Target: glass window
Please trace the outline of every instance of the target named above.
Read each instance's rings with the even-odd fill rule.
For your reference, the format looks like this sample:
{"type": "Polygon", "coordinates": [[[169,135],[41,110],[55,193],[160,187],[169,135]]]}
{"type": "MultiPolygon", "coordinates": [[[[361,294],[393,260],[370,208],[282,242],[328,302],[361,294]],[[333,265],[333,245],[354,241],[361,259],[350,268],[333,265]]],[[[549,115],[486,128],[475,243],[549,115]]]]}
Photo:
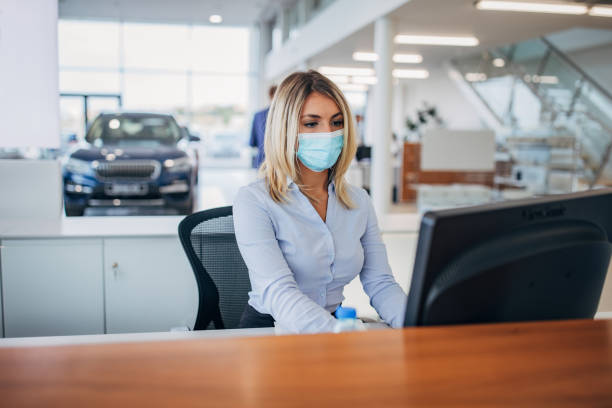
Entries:
{"type": "Polygon", "coordinates": [[[110,68],[118,68],[120,59],[119,44],[119,38],[120,34],[119,23],[113,22],[100,22],[82,21],[60,20],[58,24],[58,39],[59,61],[60,67],[87,67],[110,68]]]}
{"type": "Polygon", "coordinates": [[[90,124],[100,113],[107,112],[116,112],[119,108],[119,102],[117,98],[108,98],[92,97],[88,97],[88,120],[90,124]]]}
{"type": "Polygon", "coordinates": [[[181,25],[169,25],[125,23],[124,28],[124,44],[125,68],[153,69],[174,70],[188,70],[190,35],[189,26],[181,25]]]}
{"type": "Polygon", "coordinates": [[[225,106],[230,105],[235,105],[242,109],[246,109],[247,99],[248,80],[247,76],[222,76],[194,75],[192,82],[193,104],[194,109],[200,109],[208,106],[219,105],[225,106]]]}
{"type": "Polygon", "coordinates": [[[129,110],[147,110],[176,112],[184,109],[188,106],[187,99],[187,74],[159,74],[137,73],[126,73],[124,81],[125,85],[123,96],[124,96],[124,107],[129,110]]]}
{"type": "Polygon", "coordinates": [[[246,118],[246,113],[248,81],[248,76],[214,76],[194,75],[192,82],[192,123],[196,129],[238,129],[247,127],[246,118]]]}
{"type": "Polygon", "coordinates": [[[249,33],[247,29],[239,28],[214,27],[202,26],[194,26],[192,32],[192,40],[190,53],[192,61],[192,68],[195,72],[202,73],[206,72],[215,73],[247,73],[249,69],[249,52],[248,48],[249,44],[249,33]]]}
{"type": "Polygon", "coordinates": [[[82,98],[74,97],[62,97],[60,100],[60,124],[62,135],[74,134],[80,138],[84,137],[84,119],[83,114],[84,114],[82,98]]]}
{"type": "Polygon", "coordinates": [[[60,92],[65,93],[112,93],[116,94],[120,93],[120,74],[117,72],[103,72],[91,70],[85,71],[76,70],[78,71],[62,69],[59,74],[59,82],[60,92]]]}

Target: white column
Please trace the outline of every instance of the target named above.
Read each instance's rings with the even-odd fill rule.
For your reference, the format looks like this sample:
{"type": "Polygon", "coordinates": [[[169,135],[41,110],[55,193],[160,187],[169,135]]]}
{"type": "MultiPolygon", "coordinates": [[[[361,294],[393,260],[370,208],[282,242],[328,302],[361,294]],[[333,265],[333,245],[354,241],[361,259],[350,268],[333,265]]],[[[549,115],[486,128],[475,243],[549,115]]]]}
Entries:
{"type": "Polygon", "coordinates": [[[251,118],[257,110],[260,109],[260,102],[263,84],[261,80],[262,72],[260,53],[261,46],[260,41],[260,29],[257,25],[253,25],[249,31],[250,40],[249,43],[249,71],[248,76],[249,92],[247,112],[251,118]]]}
{"type": "Polygon", "coordinates": [[[262,109],[269,104],[267,81],[266,82],[265,70],[266,56],[272,47],[272,28],[269,22],[261,21],[257,24],[252,26],[250,30],[249,70],[249,104],[248,108],[251,115],[262,109]]]}
{"type": "Polygon", "coordinates": [[[401,138],[405,132],[404,107],[404,86],[398,78],[393,79],[394,84],[393,89],[393,102],[392,113],[393,117],[392,122],[392,131],[397,134],[398,138],[401,138]]]}
{"type": "MultiPolygon", "coordinates": [[[[368,92],[367,95],[366,105],[363,119],[365,128],[364,140],[364,144],[371,146],[374,144],[374,135],[376,130],[374,125],[375,105],[376,99],[375,95],[376,91],[375,87],[371,87],[368,92]]],[[[371,179],[367,181],[370,183],[371,179]]]]}
{"type": "Polygon", "coordinates": [[[374,44],[374,50],[378,55],[378,60],[375,64],[376,75],[378,79],[374,94],[374,117],[367,120],[373,120],[373,143],[371,167],[371,194],[374,206],[379,219],[383,217],[388,212],[391,200],[392,181],[390,150],[392,109],[392,26],[389,16],[379,18],[375,23],[374,44]]]}

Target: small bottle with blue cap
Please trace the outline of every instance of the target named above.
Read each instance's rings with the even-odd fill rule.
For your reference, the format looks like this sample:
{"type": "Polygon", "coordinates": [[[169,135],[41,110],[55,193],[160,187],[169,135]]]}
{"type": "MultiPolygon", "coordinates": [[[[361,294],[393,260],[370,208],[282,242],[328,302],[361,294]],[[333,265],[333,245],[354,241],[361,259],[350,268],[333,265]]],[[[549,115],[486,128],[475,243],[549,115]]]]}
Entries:
{"type": "Polygon", "coordinates": [[[360,331],[365,330],[365,326],[356,316],[356,309],[351,307],[344,307],[340,306],[335,310],[336,321],[334,327],[334,333],[346,332],[351,331],[360,331]]]}

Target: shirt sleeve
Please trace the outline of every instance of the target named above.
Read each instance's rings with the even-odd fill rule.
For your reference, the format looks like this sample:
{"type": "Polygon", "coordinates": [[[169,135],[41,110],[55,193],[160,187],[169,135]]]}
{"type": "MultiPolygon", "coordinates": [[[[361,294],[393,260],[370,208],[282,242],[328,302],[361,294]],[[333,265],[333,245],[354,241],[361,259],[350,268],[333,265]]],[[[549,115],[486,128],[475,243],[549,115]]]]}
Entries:
{"type": "Polygon", "coordinates": [[[298,288],[295,278],[284,257],[277,241],[273,222],[264,202],[248,187],[243,187],[239,192],[233,206],[233,213],[235,230],[238,246],[249,272],[252,290],[259,295],[264,310],[259,312],[269,313],[283,329],[297,333],[310,333],[332,331],[335,321],[332,315],[307,296],[298,288]]]}
{"type": "Polygon", "coordinates": [[[386,249],[381,237],[377,222],[376,215],[369,196],[364,193],[368,210],[366,230],[360,241],[364,249],[364,264],[360,273],[360,277],[364,290],[369,297],[372,305],[385,322],[396,328],[403,326],[407,296],[395,280],[392,274],[388,261],[386,249]]]}

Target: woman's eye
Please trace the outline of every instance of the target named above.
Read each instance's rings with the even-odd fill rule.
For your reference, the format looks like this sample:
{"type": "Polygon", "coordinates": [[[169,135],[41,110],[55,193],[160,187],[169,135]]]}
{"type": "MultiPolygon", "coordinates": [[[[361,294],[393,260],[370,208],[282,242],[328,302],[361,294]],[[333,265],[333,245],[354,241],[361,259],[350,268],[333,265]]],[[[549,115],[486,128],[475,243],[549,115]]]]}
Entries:
{"type": "Polygon", "coordinates": [[[343,120],[338,120],[336,121],[332,122],[333,126],[338,127],[343,126],[343,120]]]}
{"type": "Polygon", "coordinates": [[[316,127],[315,126],[319,123],[315,122],[308,122],[310,123],[305,123],[304,126],[310,128],[316,127]]]}

